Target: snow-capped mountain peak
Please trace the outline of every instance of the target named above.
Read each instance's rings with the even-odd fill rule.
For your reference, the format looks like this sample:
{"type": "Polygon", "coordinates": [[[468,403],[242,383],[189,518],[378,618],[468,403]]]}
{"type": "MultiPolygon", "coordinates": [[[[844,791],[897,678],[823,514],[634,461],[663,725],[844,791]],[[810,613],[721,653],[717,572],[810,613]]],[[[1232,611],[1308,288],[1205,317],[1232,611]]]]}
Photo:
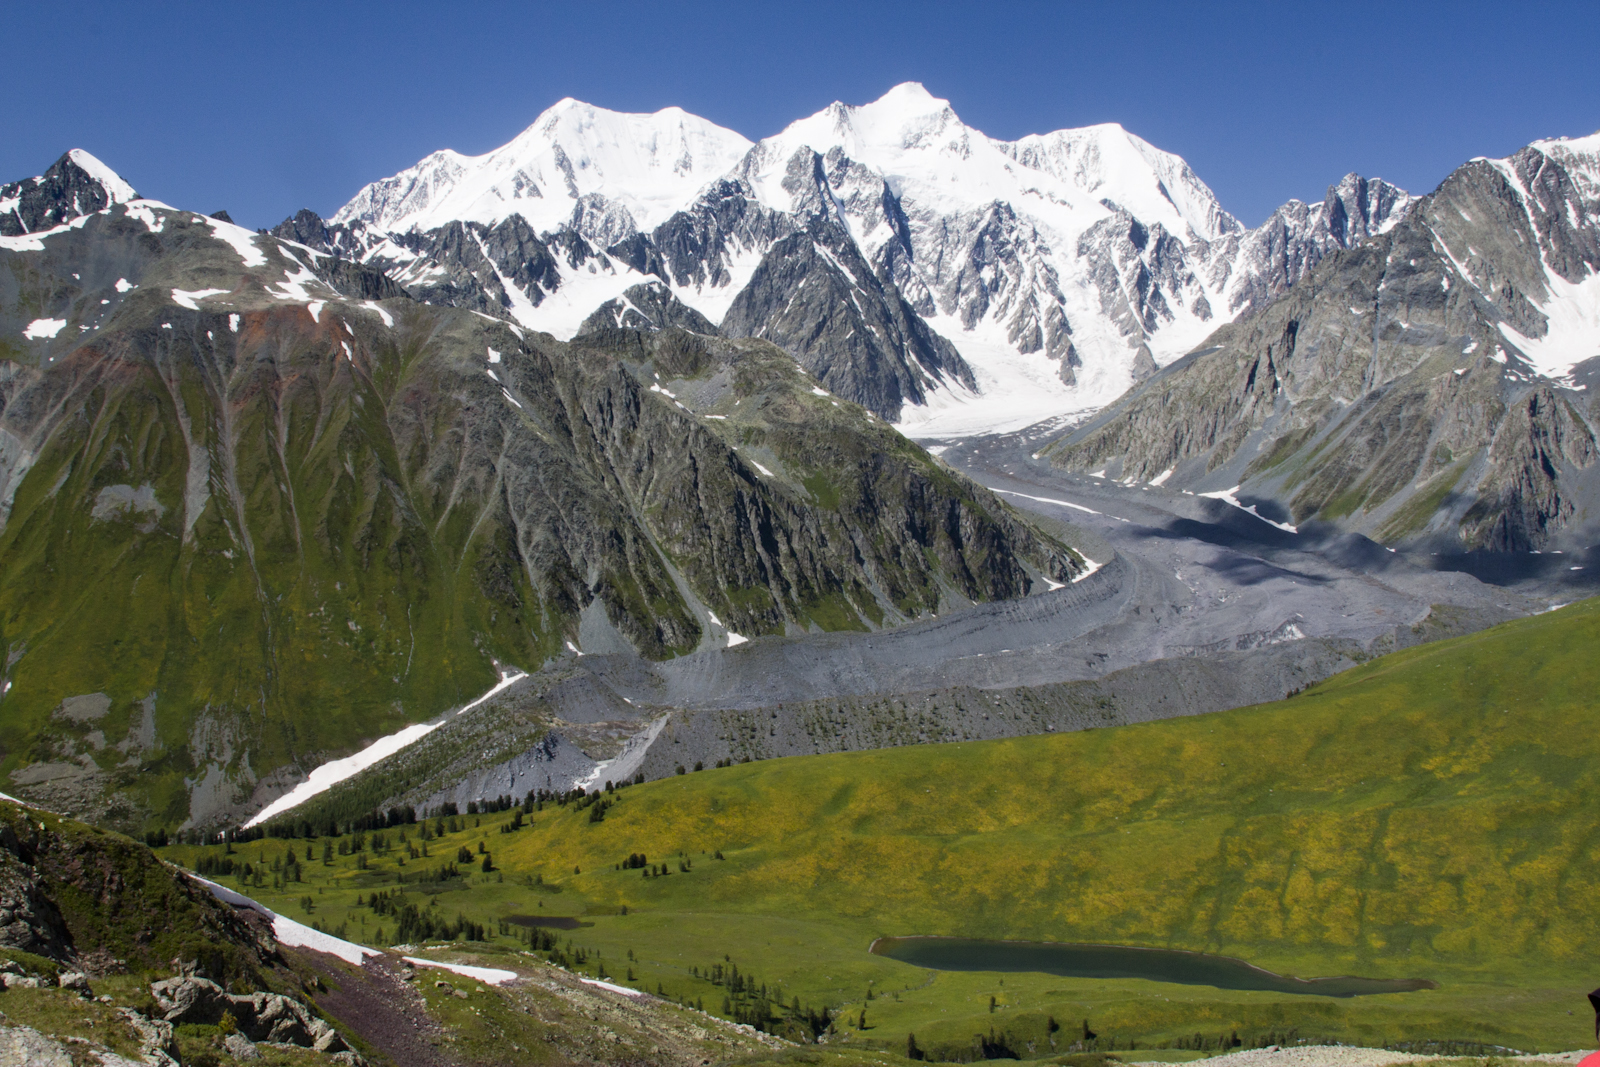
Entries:
{"type": "Polygon", "coordinates": [[[663,285],[662,306],[678,301],[720,329],[784,344],[833,390],[924,436],[993,430],[1096,409],[1196,345],[1221,324],[1275,297],[1330,251],[1382,231],[1409,208],[1410,197],[1385,183],[1348,177],[1319,204],[1292,202],[1257,229],[1246,232],[1184,161],[1111,122],[999,141],[965,124],[948,101],[909,81],[859,106],[838,101],[756,143],[675,107],[649,114],[622,114],[568,98],[556,103],[507,145],[478,157],[439,151],[394,177],[369,185],[335,217],[337,250],[380,266],[426,299],[464,302],[562,337],[575,335],[600,307],[645,284],[663,285]]]}
{"type": "Polygon", "coordinates": [[[1014,142],[997,141],[963,124],[948,101],[931,95],[919,82],[897,85],[877,100],[857,107],[837,102],[762,142],[758,161],[745,172],[773,207],[789,207],[779,188],[783,170],[795,150],[807,146],[822,155],[833,149],[881,174],[895,194],[943,209],[966,210],[998,200],[1030,206],[1030,213],[1045,216],[1060,237],[1081,232],[1120,207],[1147,223],[1159,222],[1170,232],[1211,240],[1241,228],[1181,158],[1156,148],[1113,123],[1027,136],[1014,142]]]}
{"type": "Polygon", "coordinates": [[[103,187],[112,203],[123,203],[137,199],[137,193],[122,177],[92,154],[82,149],[73,148],[66,154],[69,159],[103,187]]]}
{"type": "Polygon", "coordinates": [[[1160,222],[1171,232],[1182,234],[1188,231],[1208,242],[1242,228],[1182,158],[1156,148],[1114,122],[1020,138],[1014,142],[994,142],[997,148],[1029,169],[1050,175],[1097,200],[1107,199],[1145,222],[1160,222]]]}
{"type": "Polygon", "coordinates": [[[750,148],[750,142],[738,134],[674,107],[651,114],[623,114],[567,98],[549,108],[507,145],[480,156],[465,156],[445,149],[392,177],[366,186],[333,219],[338,223],[364,222],[369,228],[397,232],[430,229],[452,221],[494,223],[520,213],[537,232],[551,231],[571,221],[582,200],[607,205],[612,229],[650,229],[687,205],[705,183],[733,168],[750,148]]]}
{"type": "Polygon", "coordinates": [[[75,148],[64,154],[42,175],[0,186],[0,236],[14,236],[47,230],[116,204],[138,199],[135,190],[112,169],[87,151],[75,148]]]}

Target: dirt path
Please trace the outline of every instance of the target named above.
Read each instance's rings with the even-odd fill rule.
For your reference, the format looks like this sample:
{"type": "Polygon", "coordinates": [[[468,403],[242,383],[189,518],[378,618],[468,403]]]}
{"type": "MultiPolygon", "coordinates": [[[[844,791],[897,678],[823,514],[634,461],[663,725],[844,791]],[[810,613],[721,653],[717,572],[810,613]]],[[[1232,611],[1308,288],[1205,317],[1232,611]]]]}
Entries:
{"type": "Polygon", "coordinates": [[[460,1067],[460,1062],[441,1048],[446,1032],[428,1015],[423,999],[413,984],[403,980],[398,959],[388,956],[371,957],[359,968],[350,967],[320,953],[295,950],[320,971],[329,990],[316,996],[316,1005],[399,1066],[407,1067],[460,1067]]]}

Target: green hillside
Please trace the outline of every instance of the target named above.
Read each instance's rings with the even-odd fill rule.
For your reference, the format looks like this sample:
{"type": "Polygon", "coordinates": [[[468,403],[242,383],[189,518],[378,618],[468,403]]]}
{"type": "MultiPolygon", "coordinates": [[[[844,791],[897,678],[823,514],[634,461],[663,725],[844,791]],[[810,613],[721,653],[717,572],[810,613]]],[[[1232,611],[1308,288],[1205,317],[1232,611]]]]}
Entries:
{"type": "MultiPolygon", "coordinates": [[[[861,1040],[962,1042],[991,1025],[1047,1051],[1047,1020],[1094,1015],[1096,1030],[1151,1044],[1237,1029],[1247,1036],[1291,1030],[1364,1042],[1458,1038],[1530,1048],[1574,1048],[1591,1039],[1581,997],[1600,977],[1590,959],[1600,938],[1600,802],[1583,778],[1600,754],[1594,723],[1600,668],[1600,600],[1381,658],[1286,701],[1219,714],[1076,734],[796,758],[710,770],[619,791],[604,814],[547,806],[517,832],[497,833],[503,814],[429,842],[436,857],[485,842],[497,874],[473,873],[437,907],[497,919],[519,913],[588,916],[568,937],[602,952],[617,974],[624,951],[633,951],[640,981],[718,1002],[723,994],[688,971],[725,956],[802,998],[868,1012],[874,1023],[861,1040]],[[1349,1000],[1021,975],[937,975],[865,953],[876,935],[940,934],[1175,947],[1238,956],[1279,973],[1433,979],[1440,989],[1349,1000]],[[617,867],[633,852],[670,865],[668,878],[617,867]],[[869,980],[881,997],[864,1001],[869,980]]],[[[346,857],[308,872],[333,892],[392,883],[401,869],[387,853],[362,872],[346,857]]]]}
{"type": "Polygon", "coordinates": [[[349,299],[307,273],[291,246],[236,232],[260,261],[249,268],[206,219],[164,209],[157,229],[118,208],[31,250],[0,252],[0,787],[25,800],[124,830],[226,825],[255,810],[252,798],[366,742],[467,701],[493,684],[497,663],[532,671],[574,650],[634,650],[656,660],[726,644],[723,624],[744,636],[877,627],[937,611],[946,598],[1001,601],[1082,571],[1082,558],[858,408],[822,397],[789,355],[766,342],[611,330],[567,345],[458,308],[349,299]],[[69,323],[59,341],[29,343],[22,324],[49,313],[69,323]],[[285,285],[319,297],[285,304],[285,285]]]}

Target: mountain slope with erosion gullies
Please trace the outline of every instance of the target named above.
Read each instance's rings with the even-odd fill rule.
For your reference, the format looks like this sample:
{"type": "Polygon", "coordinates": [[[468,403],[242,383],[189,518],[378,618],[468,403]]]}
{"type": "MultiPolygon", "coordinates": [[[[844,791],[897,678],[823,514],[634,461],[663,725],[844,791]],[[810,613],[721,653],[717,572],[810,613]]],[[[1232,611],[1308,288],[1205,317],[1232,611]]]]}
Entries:
{"type": "Polygon", "coordinates": [[[652,115],[627,115],[563,99],[509,144],[477,158],[444,151],[363,189],[328,222],[305,210],[272,232],[388,271],[418,299],[473,308],[569,339],[599,306],[652,279],[727,335],[766,337],[795,355],[830,390],[923,437],[993,431],[1096,408],[1184,352],[1219,324],[1256,311],[1327,254],[1394,225],[1413,199],[1388,183],[1349,175],[1314,206],[1292,200],[1254,231],[1232,218],[1185,162],[1110,124],[998,142],[963,124],[946,101],[909,82],[864,106],[833,105],[757,143],[672,107],[652,115]]]}
{"type": "Polygon", "coordinates": [[[1504,160],[1478,159],[1463,165],[1388,230],[1332,255],[1258,315],[1220,330],[1202,348],[1042,451],[1058,467],[1221,495],[1264,507],[1291,524],[1325,521],[1388,543],[1436,540],[1444,547],[1524,552],[1592,540],[1600,495],[1595,465],[1600,414],[1591,387],[1600,369],[1600,134],[1582,139],[1538,142],[1504,160]]]}
{"type": "Polygon", "coordinates": [[[517,679],[416,742],[402,746],[317,795],[291,794],[250,820],[274,833],[306,824],[321,827],[408,805],[418,809],[604,785],[733,761],[1078,730],[1205,713],[1280,698],[1372,656],[1464,633],[1549,607],[1588,586],[1576,581],[1534,597],[1481,583],[1459,572],[1427,570],[1353,535],[1323,546],[1283,532],[1223,502],[1059,474],[1034,460],[1024,473],[986,439],[943,454],[1052,522],[1073,514],[1085,524],[1062,528],[1062,536],[1106,562],[1071,586],[1022,601],[978,605],[881,633],[759,639],[722,653],[699,653],[655,664],[625,655],[593,655],[517,679]]]}
{"type": "Polygon", "coordinates": [[[92,811],[116,826],[213,824],[252,811],[327,757],[463,702],[489,685],[498,663],[533,668],[574,652],[622,651],[656,660],[725,646],[747,635],[888,627],[953,605],[1021,596],[1069,581],[1084,568],[1079,556],[855,406],[833,399],[776,346],[681,331],[596,330],[565,344],[492,317],[392,296],[374,269],[148,200],[115,202],[46,231],[0,239],[0,639],[0,763],[13,791],[68,811],[92,811]]]}

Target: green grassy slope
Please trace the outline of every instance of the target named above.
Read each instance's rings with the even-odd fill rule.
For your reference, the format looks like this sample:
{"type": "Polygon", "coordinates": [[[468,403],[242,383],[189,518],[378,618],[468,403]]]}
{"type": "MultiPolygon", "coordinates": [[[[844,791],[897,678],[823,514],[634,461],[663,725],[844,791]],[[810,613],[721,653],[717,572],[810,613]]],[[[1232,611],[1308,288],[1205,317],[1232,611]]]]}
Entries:
{"type": "Polygon", "coordinates": [[[1584,963],[1600,932],[1600,916],[1590,906],[1600,869],[1600,805],[1585,780],[1600,751],[1594,712],[1600,667],[1600,601],[1380,659],[1284,702],[1208,716],[1064,736],[876,751],[748,765],[673,780],[635,793],[600,825],[571,826],[548,821],[499,854],[511,869],[607,864],[631,852],[719,849],[738,858],[712,877],[654,885],[635,878],[603,880],[586,891],[631,906],[689,903],[733,911],[870,917],[886,933],[941,933],[1167,945],[1238,954],[1283,970],[1538,971],[1584,963]]]}
{"type": "MultiPolygon", "coordinates": [[[[993,1024],[1047,1054],[1047,1021],[1093,1016],[1100,1032],[1151,1043],[1239,1028],[1247,1036],[1290,1031],[1367,1042],[1460,1038],[1531,1048],[1573,1048],[1586,1041],[1582,993],[1593,986],[1600,801],[1584,779],[1600,751],[1593,725],[1600,660],[1600,600],[1378,659],[1287,701],[1200,717],[1084,733],[786,759],[706,771],[620,791],[599,823],[588,812],[548,807],[517,833],[498,833],[500,814],[429,842],[435,858],[484,841],[498,870],[408,895],[420,904],[493,921],[515,914],[584,916],[591,925],[562,936],[601,952],[614,976],[630,949],[638,982],[717,1006],[724,992],[689,972],[725,956],[810,1003],[868,1011],[874,1025],[858,1039],[903,1044],[905,1032],[955,1048],[993,1024]],[[1433,978],[1439,990],[1346,1000],[1036,976],[936,975],[865,953],[873,936],[919,933],[1168,946],[1237,955],[1282,974],[1433,978]],[[634,851],[670,865],[671,876],[648,878],[616,865],[634,851]]],[[[392,885],[402,869],[388,853],[360,872],[349,857],[309,868],[326,912],[375,937],[378,918],[347,908],[357,891],[392,885]]],[[[280,853],[282,842],[245,850],[280,853]]]]}

